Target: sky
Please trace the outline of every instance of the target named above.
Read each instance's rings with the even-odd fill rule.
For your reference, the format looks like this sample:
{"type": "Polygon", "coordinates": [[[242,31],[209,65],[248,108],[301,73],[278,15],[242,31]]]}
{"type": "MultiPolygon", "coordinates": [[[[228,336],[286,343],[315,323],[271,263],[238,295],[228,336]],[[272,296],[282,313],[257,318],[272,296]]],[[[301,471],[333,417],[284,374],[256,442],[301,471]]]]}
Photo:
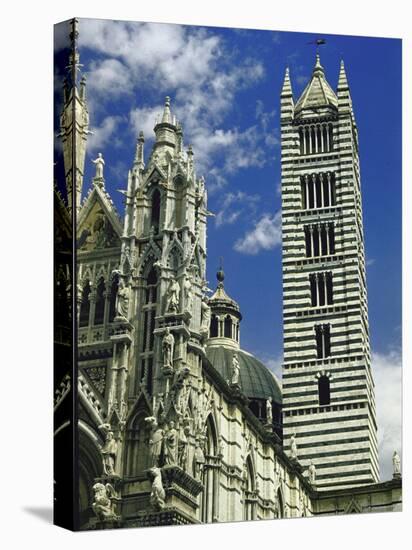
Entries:
{"type": "MultiPolygon", "coordinates": [[[[210,289],[216,286],[215,274],[223,257],[226,290],[240,305],[243,316],[241,327],[241,346],[258,357],[280,377],[282,356],[281,218],[280,181],[280,140],[279,123],[280,95],[285,69],[289,67],[295,100],[299,97],[312,72],[316,50],[313,42],[319,35],[300,33],[107,21],[91,19],[79,19],[79,47],[83,73],[87,79],[87,92],[92,134],[88,139],[84,191],[90,187],[95,168],[91,161],[100,152],[104,155],[106,187],[119,211],[123,212],[123,196],[116,190],[126,188],[127,172],[132,163],[138,132],[144,130],[146,159],[150,152],[156,118],[161,115],[165,96],[170,96],[172,111],[182,123],[185,145],[193,145],[198,176],[205,176],[209,199],[208,209],[215,214],[208,221],[208,277],[210,289]]],[[[382,479],[391,478],[391,456],[394,449],[401,450],[401,194],[401,40],[331,35],[321,35],[327,41],[319,50],[329,83],[336,89],[340,60],[344,59],[359,132],[370,328],[376,389],[382,479]]],[[[56,31],[57,49],[65,44],[65,28],[56,31]]],[[[56,98],[58,114],[59,90],[56,98]]]]}

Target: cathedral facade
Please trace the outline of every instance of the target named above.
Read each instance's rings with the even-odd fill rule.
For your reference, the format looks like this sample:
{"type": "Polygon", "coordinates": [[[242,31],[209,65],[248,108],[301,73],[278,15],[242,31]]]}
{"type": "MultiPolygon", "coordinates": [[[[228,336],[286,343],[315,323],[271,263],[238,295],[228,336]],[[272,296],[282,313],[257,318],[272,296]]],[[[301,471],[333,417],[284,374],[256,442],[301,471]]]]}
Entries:
{"type": "MultiPolygon", "coordinates": [[[[108,193],[103,154],[94,159],[96,173],[81,202],[89,120],[85,79],[64,90],[64,105],[60,121],[68,198],[76,188],[72,211],[60,198],[57,203],[61,217],[74,218],[77,236],[76,293],[77,310],[78,474],[79,529],[219,522],[401,509],[401,478],[398,466],[392,480],[379,482],[375,407],[369,342],[357,132],[343,63],[336,92],[331,89],[318,57],[309,84],[295,104],[287,71],[281,96],[284,322],[284,359],[282,383],[262,362],[240,347],[242,313],[240,305],[229,295],[223,270],[218,271],[215,291],[208,291],[206,279],[208,204],[206,180],[196,174],[195,151],[184,146],[182,126],[174,115],[169,96],[165,100],[162,118],[154,127],[155,142],[149,154],[145,154],[143,132],[139,135],[127,179],[124,214],[119,216],[108,193]]],[[[61,406],[66,394],[63,379],[57,393],[56,410],[61,406]]]]}

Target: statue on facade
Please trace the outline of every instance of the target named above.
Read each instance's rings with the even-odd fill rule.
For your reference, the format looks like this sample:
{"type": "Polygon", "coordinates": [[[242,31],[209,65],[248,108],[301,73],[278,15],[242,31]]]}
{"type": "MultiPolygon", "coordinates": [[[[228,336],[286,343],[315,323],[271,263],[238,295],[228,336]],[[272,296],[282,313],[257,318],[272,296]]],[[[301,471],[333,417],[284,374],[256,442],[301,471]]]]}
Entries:
{"type": "Polygon", "coordinates": [[[190,429],[188,425],[181,427],[179,432],[178,451],[178,465],[185,471],[187,467],[188,449],[188,441],[187,437],[190,433],[190,429]]]}
{"type": "Polygon", "coordinates": [[[400,477],[401,475],[401,460],[399,455],[397,451],[395,450],[393,454],[392,460],[393,464],[393,476],[396,477],[400,477]]]}
{"type": "Polygon", "coordinates": [[[266,401],[266,420],[267,424],[272,424],[273,420],[272,405],[272,399],[270,396],[266,401]]]}
{"type": "Polygon", "coordinates": [[[165,433],[164,438],[164,449],[165,465],[176,465],[178,462],[178,434],[175,425],[174,421],[170,421],[169,426],[165,433]]]}
{"type": "Polygon", "coordinates": [[[96,165],[96,170],[95,179],[103,179],[103,171],[105,163],[104,159],[103,158],[102,153],[98,153],[98,157],[94,160],[91,161],[96,165]]]}
{"type": "Polygon", "coordinates": [[[239,361],[236,352],[234,355],[233,353],[232,363],[231,384],[232,385],[239,385],[240,367],[239,361]]]}
{"type": "Polygon", "coordinates": [[[165,491],[163,487],[162,480],[161,469],[157,467],[152,467],[148,472],[148,476],[152,483],[151,490],[150,499],[150,503],[154,510],[158,511],[164,508],[165,504],[165,491]]]}
{"type": "Polygon", "coordinates": [[[162,345],[163,363],[164,367],[173,368],[173,364],[174,348],[175,340],[173,335],[170,331],[170,329],[168,326],[165,331],[164,335],[162,339],[162,345]]]}
{"type": "Polygon", "coordinates": [[[116,495],[115,491],[112,485],[108,484],[97,483],[93,485],[94,497],[94,501],[92,505],[93,510],[97,517],[100,521],[111,520],[117,520],[118,518],[114,510],[114,502],[118,499],[116,495]]]}
{"type": "Polygon", "coordinates": [[[211,309],[209,305],[208,304],[208,300],[206,296],[205,295],[202,299],[201,304],[201,321],[200,332],[203,337],[207,338],[209,334],[210,323],[211,317],[211,309]]]}
{"type": "Polygon", "coordinates": [[[293,460],[297,460],[298,452],[296,440],[296,434],[294,433],[291,437],[291,457],[293,460]]]}
{"type": "Polygon", "coordinates": [[[105,443],[101,449],[101,453],[103,462],[103,470],[105,475],[110,476],[115,474],[115,462],[117,453],[117,449],[118,445],[111,430],[108,430],[106,436],[105,443]]]}
{"type": "Polygon", "coordinates": [[[125,285],[124,280],[120,279],[118,291],[117,296],[117,302],[116,306],[117,312],[117,316],[122,318],[127,319],[128,315],[130,290],[128,286],[125,285]]]}
{"type": "Polygon", "coordinates": [[[190,275],[187,275],[184,281],[183,286],[184,293],[185,307],[185,311],[186,311],[190,313],[192,312],[193,302],[193,298],[192,279],[190,275]]]}
{"type": "Polygon", "coordinates": [[[204,464],[205,464],[205,456],[202,448],[201,441],[201,436],[197,436],[195,440],[194,463],[195,461],[195,475],[196,479],[200,480],[204,464]]]}
{"type": "Polygon", "coordinates": [[[167,292],[166,312],[176,312],[179,310],[180,298],[180,285],[176,279],[172,279],[169,285],[167,292]]]}
{"type": "Polygon", "coordinates": [[[314,485],[316,482],[316,467],[313,462],[312,459],[308,468],[309,480],[312,485],[314,485]]]}
{"type": "Polygon", "coordinates": [[[149,423],[151,428],[151,432],[149,442],[149,459],[151,467],[155,467],[159,466],[162,449],[162,445],[164,436],[164,429],[160,428],[154,416],[145,418],[145,421],[149,423]]]}

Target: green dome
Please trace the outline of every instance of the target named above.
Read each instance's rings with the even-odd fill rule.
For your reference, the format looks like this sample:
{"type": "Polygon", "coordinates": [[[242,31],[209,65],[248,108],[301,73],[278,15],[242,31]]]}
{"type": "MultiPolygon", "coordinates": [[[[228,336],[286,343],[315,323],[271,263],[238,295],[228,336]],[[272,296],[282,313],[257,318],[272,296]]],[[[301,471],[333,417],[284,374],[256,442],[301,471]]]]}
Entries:
{"type": "Polygon", "coordinates": [[[251,354],[242,350],[235,351],[223,346],[211,346],[206,348],[206,354],[209,361],[225,380],[231,380],[232,358],[234,353],[238,354],[240,370],[240,385],[243,393],[250,399],[266,399],[270,397],[278,404],[282,404],[282,394],[280,385],[274,374],[262,363],[251,354]]]}

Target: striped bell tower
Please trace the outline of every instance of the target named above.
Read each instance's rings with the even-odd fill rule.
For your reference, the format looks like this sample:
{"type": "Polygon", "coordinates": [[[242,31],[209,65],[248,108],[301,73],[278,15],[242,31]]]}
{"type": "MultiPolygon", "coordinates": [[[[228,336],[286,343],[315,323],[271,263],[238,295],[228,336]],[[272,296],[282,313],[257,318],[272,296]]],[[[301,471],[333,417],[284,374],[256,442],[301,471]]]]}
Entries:
{"type": "Polygon", "coordinates": [[[358,143],[358,134],[345,69],[342,61],[336,93],[328,83],[318,54],[311,78],[298,101],[294,102],[289,72],[287,68],[281,95],[282,173],[283,288],[284,355],[283,376],[283,429],[285,450],[290,453],[291,439],[294,435],[298,450],[298,460],[305,470],[313,462],[316,468],[316,486],[320,490],[354,487],[379,481],[376,418],[369,335],[358,143]]]}

